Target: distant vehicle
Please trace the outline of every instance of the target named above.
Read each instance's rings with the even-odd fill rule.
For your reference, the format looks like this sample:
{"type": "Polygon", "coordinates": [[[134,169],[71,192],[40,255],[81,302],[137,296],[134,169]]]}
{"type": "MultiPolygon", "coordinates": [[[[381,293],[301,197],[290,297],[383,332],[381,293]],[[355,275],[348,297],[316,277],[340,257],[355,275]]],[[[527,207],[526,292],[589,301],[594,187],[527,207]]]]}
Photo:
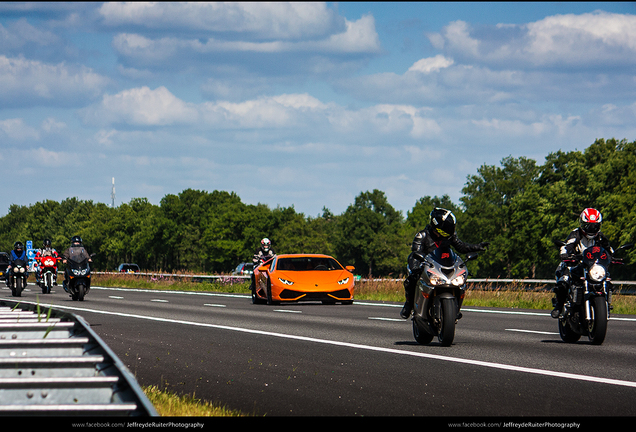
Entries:
{"type": "Polygon", "coordinates": [[[4,252],[0,252],[0,278],[4,281],[5,277],[6,270],[10,262],[10,258],[8,253],[4,252]]]}
{"type": "Polygon", "coordinates": [[[320,301],[325,304],[332,304],[338,302],[345,304],[353,304],[354,294],[354,266],[343,267],[337,260],[330,256],[319,254],[283,254],[275,257],[254,270],[254,278],[255,282],[252,286],[252,303],[257,304],[273,304],[285,302],[312,301],[320,301]]]}
{"type": "Polygon", "coordinates": [[[244,263],[240,263],[233,271],[232,274],[237,275],[249,275],[253,274],[253,263],[242,262],[244,263]]]}
{"type": "Polygon", "coordinates": [[[138,265],[133,263],[124,263],[120,264],[117,270],[118,272],[127,273],[135,273],[140,272],[140,269],[138,265]]]}

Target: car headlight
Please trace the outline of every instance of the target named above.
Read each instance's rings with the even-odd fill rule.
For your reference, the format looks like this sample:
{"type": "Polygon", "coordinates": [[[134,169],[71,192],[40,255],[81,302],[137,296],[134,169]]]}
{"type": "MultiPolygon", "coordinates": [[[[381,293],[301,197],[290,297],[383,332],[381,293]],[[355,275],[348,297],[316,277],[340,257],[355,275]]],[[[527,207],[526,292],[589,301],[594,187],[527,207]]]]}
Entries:
{"type": "Polygon", "coordinates": [[[598,282],[602,281],[605,277],[606,273],[604,267],[601,266],[597,264],[595,264],[590,268],[589,273],[589,275],[592,280],[598,282]]]}
{"type": "Polygon", "coordinates": [[[339,285],[343,285],[348,283],[350,278],[348,277],[339,281],[338,282],[339,285]]]}
{"type": "Polygon", "coordinates": [[[285,279],[279,278],[279,281],[284,284],[287,285],[292,285],[295,283],[291,281],[285,279]]]}
{"type": "Polygon", "coordinates": [[[452,285],[457,286],[463,286],[466,280],[466,275],[467,274],[463,273],[462,274],[454,278],[451,282],[452,285]]]}

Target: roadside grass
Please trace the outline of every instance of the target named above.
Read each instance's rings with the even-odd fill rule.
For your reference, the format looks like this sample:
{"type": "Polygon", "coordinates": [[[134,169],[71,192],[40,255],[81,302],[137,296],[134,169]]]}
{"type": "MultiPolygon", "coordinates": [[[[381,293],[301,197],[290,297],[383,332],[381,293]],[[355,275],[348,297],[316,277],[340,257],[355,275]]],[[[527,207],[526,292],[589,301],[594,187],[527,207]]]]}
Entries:
{"type": "Polygon", "coordinates": [[[193,395],[177,395],[176,393],[164,390],[159,390],[158,386],[148,386],[142,388],[149,400],[153,405],[160,416],[171,417],[241,417],[246,416],[239,411],[227,409],[227,408],[218,404],[214,404],[197,398],[193,395]]]}
{"type": "MultiPolygon", "coordinates": [[[[95,274],[93,278],[93,284],[101,286],[159,290],[205,291],[249,294],[249,279],[243,279],[230,276],[215,280],[206,280],[199,282],[193,282],[190,277],[152,277],[129,274],[117,275],[103,275],[95,274]]],[[[462,306],[494,307],[501,308],[551,310],[553,293],[547,286],[539,286],[529,289],[522,285],[510,286],[504,289],[491,285],[469,284],[462,306]]],[[[179,395],[151,386],[142,388],[160,416],[232,417],[249,415],[198,399],[193,395],[179,395]]],[[[356,284],[355,299],[360,300],[394,302],[404,302],[404,288],[401,280],[383,279],[385,280],[361,281],[356,284]]],[[[613,314],[629,314],[636,315],[636,295],[613,294],[613,314]]]]}

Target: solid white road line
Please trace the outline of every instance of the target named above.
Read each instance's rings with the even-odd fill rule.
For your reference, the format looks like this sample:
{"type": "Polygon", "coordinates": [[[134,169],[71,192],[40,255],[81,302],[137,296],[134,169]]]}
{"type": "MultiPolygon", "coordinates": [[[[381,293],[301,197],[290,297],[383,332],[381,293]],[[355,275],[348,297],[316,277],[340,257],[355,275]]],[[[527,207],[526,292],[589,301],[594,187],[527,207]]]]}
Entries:
{"type": "Polygon", "coordinates": [[[559,333],[557,332],[534,331],[533,330],[513,329],[504,329],[507,331],[519,332],[530,333],[540,334],[551,335],[559,335],[559,333]]]}
{"type": "MultiPolygon", "coordinates": [[[[553,371],[482,361],[411,351],[366,345],[287,334],[213,324],[138,315],[57,305],[42,305],[63,309],[132,318],[210,328],[289,339],[371,351],[388,353],[470,365],[552,377],[571,379],[581,381],[629,387],[636,388],[636,382],[553,371]]],[[[33,304],[32,302],[23,302],[33,304]]]]}

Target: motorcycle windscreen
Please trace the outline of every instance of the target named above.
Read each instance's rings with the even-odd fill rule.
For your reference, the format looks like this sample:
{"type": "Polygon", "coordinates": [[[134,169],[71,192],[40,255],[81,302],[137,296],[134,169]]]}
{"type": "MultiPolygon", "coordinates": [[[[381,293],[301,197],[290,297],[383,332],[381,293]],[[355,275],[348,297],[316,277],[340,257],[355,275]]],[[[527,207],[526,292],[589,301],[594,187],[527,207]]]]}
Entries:
{"type": "Polygon", "coordinates": [[[86,269],[90,268],[89,267],[88,259],[85,259],[81,261],[74,261],[70,259],[67,262],[67,266],[71,269],[81,270],[86,269]]]}
{"type": "Polygon", "coordinates": [[[610,258],[608,253],[603,247],[599,246],[593,246],[586,249],[583,254],[583,259],[588,267],[595,263],[595,262],[602,265],[607,268],[610,263],[610,258]]]}
{"type": "Polygon", "coordinates": [[[27,267],[27,262],[23,259],[15,259],[13,263],[14,267],[17,266],[27,267]]]}
{"type": "Polygon", "coordinates": [[[456,260],[456,255],[449,246],[441,246],[436,249],[430,254],[434,261],[444,267],[452,267],[456,260]]]}

